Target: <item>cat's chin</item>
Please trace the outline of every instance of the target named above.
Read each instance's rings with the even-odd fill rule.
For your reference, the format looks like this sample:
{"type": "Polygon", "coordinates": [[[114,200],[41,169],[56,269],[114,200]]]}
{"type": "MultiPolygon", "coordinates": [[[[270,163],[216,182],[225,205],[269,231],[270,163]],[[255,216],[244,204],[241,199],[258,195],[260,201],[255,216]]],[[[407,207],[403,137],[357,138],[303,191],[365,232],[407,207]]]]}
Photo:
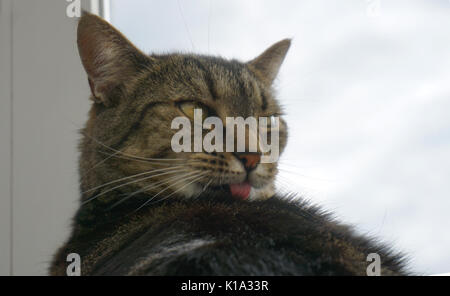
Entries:
{"type": "Polygon", "coordinates": [[[258,188],[252,187],[249,197],[247,200],[251,201],[264,200],[268,199],[275,195],[275,187],[274,183],[270,183],[265,186],[261,188],[258,188]]]}

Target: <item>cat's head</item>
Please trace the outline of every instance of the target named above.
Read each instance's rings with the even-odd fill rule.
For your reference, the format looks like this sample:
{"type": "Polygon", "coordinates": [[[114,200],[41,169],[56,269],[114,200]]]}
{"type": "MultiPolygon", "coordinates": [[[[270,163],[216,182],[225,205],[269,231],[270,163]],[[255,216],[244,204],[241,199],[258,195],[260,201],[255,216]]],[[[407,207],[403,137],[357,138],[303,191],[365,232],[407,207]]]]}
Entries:
{"type": "MultiPolygon", "coordinates": [[[[217,191],[243,200],[253,200],[269,198],[274,194],[274,184],[277,171],[277,162],[262,163],[260,158],[270,152],[249,151],[249,131],[245,143],[246,152],[174,152],[172,140],[179,129],[172,129],[172,121],[178,117],[184,117],[193,122],[195,109],[201,110],[203,117],[217,117],[224,122],[223,134],[225,139],[227,117],[257,118],[266,117],[270,123],[273,118],[279,118],[279,124],[265,129],[271,139],[271,129],[276,129],[279,136],[278,146],[280,154],[286,145],[287,133],[286,123],[281,117],[281,109],[273,94],[272,85],[290,45],[290,40],[284,40],[275,44],[254,59],[246,63],[209,56],[185,54],[146,55],[133,46],[125,37],[105,21],[93,15],[87,14],[81,18],[78,28],[78,46],[81,59],[88,76],[93,102],[81,145],[82,154],[80,167],[83,198],[107,198],[107,192],[120,191],[126,198],[146,194],[156,200],[172,197],[188,198],[207,193],[213,196],[217,191]]],[[[192,147],[196,141],[192,131],[192,147]]],[[[209,130],[202,130],[204,136],[209,130]]],[[[235,132],[236,141],[239,133],[235,132]]]]}

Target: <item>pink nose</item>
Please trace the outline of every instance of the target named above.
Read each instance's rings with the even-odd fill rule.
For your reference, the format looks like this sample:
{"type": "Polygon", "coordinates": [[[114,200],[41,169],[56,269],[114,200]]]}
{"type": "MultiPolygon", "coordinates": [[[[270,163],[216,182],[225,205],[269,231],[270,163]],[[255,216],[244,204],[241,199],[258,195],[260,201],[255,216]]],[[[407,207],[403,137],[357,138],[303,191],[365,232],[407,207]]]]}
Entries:
{"type": "Polygon", "coordinates": [[[248,170],[254,169],[260,162],[261,156],[260,158],[260,154],[252,153],[245,153],[243,154],[238,154],[237,156],[241,161],[244,165],[244,167],[248,170]]]}

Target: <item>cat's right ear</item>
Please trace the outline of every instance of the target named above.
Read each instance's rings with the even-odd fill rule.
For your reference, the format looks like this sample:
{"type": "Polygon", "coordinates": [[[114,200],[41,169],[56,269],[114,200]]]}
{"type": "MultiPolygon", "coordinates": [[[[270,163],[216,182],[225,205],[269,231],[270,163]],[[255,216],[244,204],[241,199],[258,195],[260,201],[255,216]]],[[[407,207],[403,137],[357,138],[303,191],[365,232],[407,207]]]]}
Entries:
{"type": "Polygon", "coordinates": [[[138,73],[140,69],[151,63],[152,59],[141,52],[117,30],[111,25],[99,17],[88,13],[84,12],[78,24],[77,41],[80,57],[88,76],[89,83],[94,101],[109,106],[113,104],[116,98],[121,96],[126,90],[126,81],[138,73]]]}
{"type": "Polygon", "coordinates": [[[284,39],[274,44],[262,53],[261,55],[246,64],[250,67],[250,68],[261,80],[269,85],[271,85],[278,73],[282,63],[290,47],[291,43],[291,39],[284,39]]]}

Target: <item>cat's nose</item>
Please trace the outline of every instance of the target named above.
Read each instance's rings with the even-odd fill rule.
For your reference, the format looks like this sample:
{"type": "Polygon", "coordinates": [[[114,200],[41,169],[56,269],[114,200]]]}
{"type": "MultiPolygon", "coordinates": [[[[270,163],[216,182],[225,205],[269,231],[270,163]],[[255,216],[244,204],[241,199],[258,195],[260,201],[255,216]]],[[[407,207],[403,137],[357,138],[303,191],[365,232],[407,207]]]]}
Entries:
{"type": "Polygon", "coordinates": [[[256,167],[260,162],[261,158],[259,153],[236,153],[237,158],[242,162],[246,170],[249,171],[255,169],[256,167]]]}

